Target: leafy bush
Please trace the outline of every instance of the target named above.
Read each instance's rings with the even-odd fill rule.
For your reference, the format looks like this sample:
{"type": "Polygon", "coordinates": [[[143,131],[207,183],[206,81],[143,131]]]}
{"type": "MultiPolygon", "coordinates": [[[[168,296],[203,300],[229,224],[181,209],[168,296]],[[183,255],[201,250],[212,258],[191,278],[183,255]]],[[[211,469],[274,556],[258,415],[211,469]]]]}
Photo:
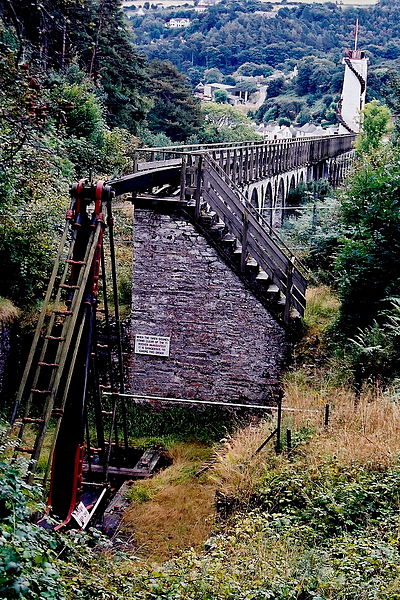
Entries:
{"type": "Polygon", "coordinates": [[[59,550],[59,538],[31,521],[33,513],[37,511],[43,511],[44,507],[40,500],[41,492],[40,487],[27,485],[21,478],[17,465],[11,465],[2,461],[0,465],[0,596],[8,600],[22,598],[32,600],[65,600],[64,588],[58,569],[54,564],[59,550]]]}
{"type": "Polygon", "coordinates": [[[400,334],[400,298],[391,299],[391,305],[389,309],[381,312],[369,327],[360,330],[354,338],[350,340],[351,344],[348,349],[347,354],[355,381],[359,386],[363,380],[371,383],[384,382],[399,375],[400,367],[400,354],[399,350],[400,334]]]}
{"type": "Polygon", "coordinates": [[[400,256],[400,236],[399,195],[400,167],[399,158],[395,152],[380,158],[376,164],[377,152],[374,158],[375,165],[369,161],[351,178],[347,187],[342,195],[342,218],[344,230],[336,260],[335,271],[339,287],[339,293],[342,303],[340,316],[337,325],[341,344],[345,337],[354,337],[359,328],[364,328],[371,325],[373,320],[384,307],[387,299],[398,294],[400,282],[398,267],[400,256]]]}

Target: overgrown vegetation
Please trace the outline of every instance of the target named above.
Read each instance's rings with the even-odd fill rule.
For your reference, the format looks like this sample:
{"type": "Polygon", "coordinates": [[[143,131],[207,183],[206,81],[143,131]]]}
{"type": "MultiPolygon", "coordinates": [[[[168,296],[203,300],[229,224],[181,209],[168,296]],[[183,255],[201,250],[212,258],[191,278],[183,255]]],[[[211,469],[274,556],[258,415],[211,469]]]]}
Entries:
{"type": "MultiPolygon", "coordinates": [[[[23,588],[13,586],[22,559],[13,555],[11,563],[1,562],[3,592],[7,588],[7,598],[85,598],[163,600],[169,598],[201,600],[205,598],[227,600],[270,598],[278,600],[296,600],[300,598],[394,600],[398,599],[399,565],[398,508],[399,465],[399,408],[390,397],[370,392],[363,394],[355,407],[353,394],[344,388],[328,386],[303,372],[295,372],[287,378],[285,404],[303,410],[285,417],[283,426],[292,428],[294,446],[290,453],[275,454],[271,445],[258,454],[254,451],[270,432],[271,423],[254,424],[232,436],[217,455],[212,469],[199,480],[193,479],[193,472],[209,455],[210,449],[196,445],[175,446],[175,465],[151,481],[136,484],[132,491],[132,514],[127,514],[136,548],[124,552],[98,547],[95,553],[90,546],[90,538],[74,534],[53,537],[26,521],[27,509],[15,509],[13,515],[14,531],[19,532],[18,545],[27,562],[27,542],[21,534],[20,518],[31,531],[29,560],[34,560],[38,535],[44,545],[53,544],[54,552],[48,552],[43,563],[38,560],[30,570],[23,588]],[[329,428],[323,427],[323,405],[328,398],[333,405],[329,428]],[[213,493],[219,491],[220,515],[231,515],[214,522],[213,493]],[[38,596],[36,578],[47,583],[46,595],[38,596]],[[201,550],[201,544],[212,526],[214,531],[201,550]],[[182,552],[182,547],[196,543],[200,547],[182,552]],[[176,556],[166,564],[154,563],[172,555],[176,556]],[[45,577],[52,577],[50,585],[45,577]]],[[[7,507],[17,488],[26,489],[18,483],[7,489],[7,507]]],[[[25,507],[31,492],[24,496],[18,491],[19,500],[25,507]]],[[[19,481],[14,471],[13,481],[19,481]]]]}
{"type": "MultiPolygon", "coordinates": [[[[291,429],[293,447],[275,455],[272,443],[256,452],[274,428],[274,414],[263,420],[254,419],[245,427],[221,410],[194,412],[180,407],[153,410],[130,405],[131,434],[145,444],[164,444],[175,463],[152,479],[132,486],[124,527],[130,543],[117,549],[98,533],[50,533],[35,524],[35,513],[44,511],[38,486],[24,484],[16,464],[9,465],[9,448],[3,448],[0,465],[0,596],[8,599],[115,600],[399,600],[400,578],[398,511],[400,418],[398,394],[400,324],[399,261],[399,154],[396,146],[382,140],[388,133],[389,113],[376,101],[365,110],[363,134],[359,138],[357,168],[337,196],[324,181],[292,190],[290,201],[297,208],[286,229],[287,242],[300,249],[317,282],[309,291],[303,338],[294,351],[294,368],[286,375],[284,405],[297,411],[284,413],[282,434],[291,429]],[[323,426],[323,408],[328,401],[332,407],[329,427],[323,426]],[[195,473],[212,457],[212,465],[198,478],[195,473]]],[[[117,0],[47,1],[35,5],[25,1],[1,3],[0,58],[1,161],[0,188],[0,295],[0,322],[13,321],[19,308],[39,302],[68,198],[68,182],[91,171],[94,176],[112,176],[131,168],[132,150],[140,143],[161,144],[187,140],[217,141],[242,139],[251,135],[248,118],[222,101],[199,110],[182,75],[164,59],[165,40],[156,46],[157,58],[150,66],[132,46],[117,0]]],[[[337,6],[282,7],[276,20],[259,17],[260,4],[222,3],[209,11],[172,47],[194,82],[196,64],[209,67],[206,78],[226,77],[232,66],[245,75],[272,74],[271,64],[287,72],[299,59],[299,76],[289,86],[283,76],[271,87],[275,105],[264,105],[258,117],[306,120],[315,113],[329,121],[339,83],[333,53],[322,57],[322,48],[337,48],[356,12],[340,12],[337,6]],[[345,29],[328,30],[336,17],[345,29]],[[307,57],[316,42],[320,54],[307,57]],[[197,54],[205,38],[210,43],[197,54]]],[[[129,303],[129,248],[118,248],[125,270],[119,286],[120,299],[129,303]]],[[[386,25],[398,14],[399,4],[384,2],[370,13],[386,25]]],[[[370,52],[396,62],[397,47],[371,38],[370,52]]],[[[390,76],[386,71],[372,74],[373,92],[390,76]]],[[[122,239],[129,229],[129,214],[116,232],[122,239]]]]}

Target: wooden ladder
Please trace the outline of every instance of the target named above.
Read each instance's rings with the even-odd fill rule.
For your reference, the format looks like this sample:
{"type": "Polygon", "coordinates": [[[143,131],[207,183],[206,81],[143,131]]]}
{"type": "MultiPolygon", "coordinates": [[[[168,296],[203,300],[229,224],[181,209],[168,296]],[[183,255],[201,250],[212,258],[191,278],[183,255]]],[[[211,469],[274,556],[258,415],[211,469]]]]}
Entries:
{"type": "Polygon", "coordinates": [[[58,432],[63,414],[85,321],[82,314],[82,306],[87,283],[103,225],[99,220],[90,234],[82,260],[73,260],[77,231],[74,230],[67,257],[63,258],[70,228],[70,224],[67,219],[43,305],[17,396],[16,407],[13,415],[12,424],[19,427],[17,435],[19,442],[14,451],[15,458],[21,453],[29,454],[28,481],[32,482],[34,478],[50,421],[54,419],[54,428],[51,436],[50,449],[44,476],[40,478],[44,485],[48,479],[58,432]],[[25,410],[20,422],[15,421],[16,410],[25,403],[25,410]],[[32,427],[36,429],[34,443],[29,443],[32,433],[32,427]],[[60,384],[63,379],[61,394],[58,394],[60,384]],[[75,271],[74,278],[70,272],[75,271]]]}

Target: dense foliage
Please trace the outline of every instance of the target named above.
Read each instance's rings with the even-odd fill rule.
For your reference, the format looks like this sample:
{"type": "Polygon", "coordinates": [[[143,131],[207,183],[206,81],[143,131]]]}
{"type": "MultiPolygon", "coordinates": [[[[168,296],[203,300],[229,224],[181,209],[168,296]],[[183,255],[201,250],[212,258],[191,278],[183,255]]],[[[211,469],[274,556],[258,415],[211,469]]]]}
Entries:
{"type": "MultiPolygon", "coordinates": [[[[50,533],[32,522],[31,515],[39,508],[38,497],[40,490],[23,483],[16,468],[1,462],[0,513],[1,526],[0,563],[0,598],[90,600],[100,598],[104,600],[215,600],[266,600],[360,600],[398,600],[399,564],[399,548],[397,502],[400,473],[397,463],[384,467],[378,458],[371,464],[362,460],[341,459],[313,451],[312,431],[298,431],[297,438],[303,441],[290,457],[266,454],[259,473],[241,463],[234,466],[234,455],[227,457],[225,467],[233,477],[232,467],[238,469],[235,476],[247,481],[252,477],[254,490],[250,498],[241,495],[241,487],[237,489],[239,497],[221,498],[229,506],[236,506],[236,512],[226,521],[220,518],[202,552],[188,550],[165,564],[155,568],[139,558],[108,547],[101,536],[92,531],[92,536],[72,531],[66,534],[50,533]]],[[[319,435],[317,442],[329,448],[329,434],[319,435]]]]}
{"type": "MultiPolygon", "coordinates": [[[[43,506],[40,500],[40,488],[29,486],[21,478],[17,465],[10,466],[3,455],[0,460],[0,597],[9,599],[22,598],[33,600],[40,598],[51,600],[62,600],[64,596],[60,575],[54,564],[57,553],[60,549],[58,537],[52,535],[43,528],[34,525],[29,521],[35,511],[43,510],[43,506]]],[[[0,449],[4,452],[5,448],[0,449]]]]}
{"type": "Polygon", "coordinates": [[[150,63],[148,72],[149,78],[149,94],[153,104],[147,116],[147,120],[151,130],[156,133],[164,133],[175,142],[183,141],[199,132],[201,123],[200,102],[192,96],[190,85],[187,80],[171,62],[155,60],[150,63]]]}
{"type": "MultiPolygon", "coordinates": [[[[209,69],[215,66],[225,74],[232,73],[247,63],[288,70],[305,57],[314,57],[318,64],[317,70],[323,78],[316,82],[336,92],[342,77],[340,61],[343,48],[351,45],[355,20],[360,18],[360,40],[363,48],[368,52],[374,69],[369,82],[370,98],[384,94],[385,74],[389,67],[396,68],[400,53],[400,33],[399,29],[400,3],[396,0],[381,0],[378,5],[363,9],[339,6],[335,3],[289,6],[282,7],[276,13],[272,11],[272,6],[261,2],[241,0],[233,2],[224,0],[200,15],[186,10],[185,15],[192,19],[190,27],[176,31],[166,28],[165,23],[172,15],[169,11],[157,12],[150,10],[143,16],[132,16],[131,20],[136,43],[149,57],[169,59],[187,73],[192,69],[209,69]]],[[[303,92],[308,79],[301,76],[303,92]]],[[[242,75],[257,75],[247,71],[242,75]]]]}
{"type": "Polygon", "coordinates": [[[268,122],[285,118],[302,125],[311,120],[328,124],[336,124],[336,106],[343,80],[343,48],[352,46],[355,20],[360,19],[360,45],[370,59],[367,92],[367,100],[377,99],[382,101],[389,95],[392,79],[398,69],[400,57],[400,35],[398,27],[400,12],[400,1],[382,1],[376,5],[364,9],[340,6],[336,3],[289,5],[279,8],[255,0],[223,1],[201,14],[183,9],[173,11],[148,9],[144,15],[129,12],[135,41],[149,58],[169,59],[188,75],[193,85],[211,81],[234,85],[243,77],[265,76],[268,88],[266,101],[257,113],[257,120],[268,122]],[[185,16],[192,20],[189,27],[175,31],[165,26],[172,16],[185,16]],[[298,70],[297,77],[292,69],[296,66],[298,70]]]}
{"type": "Polygon", "coordinates": [[[25,1],[1,0],[0,5],[0,162],[0,261],[3,266],[0,277],[0,296],[6,296],[19,305],[32,305],[41,296],[68,203],[68,187],[71,182],[82,177],[112,177],[130,170],[132,166],[132,153],[139,143],[171,144],[171,140],[184,141],[200,131],[202,119],[199,107],[184,76],[171,63],[156,61],[149,64],[140,56],[132,43],[119,0],[79,0],[33,3],[25,1]]]}

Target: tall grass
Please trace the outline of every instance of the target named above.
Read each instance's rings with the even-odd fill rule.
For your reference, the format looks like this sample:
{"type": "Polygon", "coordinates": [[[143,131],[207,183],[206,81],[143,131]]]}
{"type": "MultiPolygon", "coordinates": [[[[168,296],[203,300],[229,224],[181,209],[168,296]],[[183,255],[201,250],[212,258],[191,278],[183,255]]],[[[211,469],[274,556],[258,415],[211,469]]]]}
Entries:
{"type": "Polygon", "coordinates": [[[125,514],[123,530],[125,535],[130,535],[137,549],[137,554],[158,562],[168,559],[187,547],[200,547],[210,535],[214,521],[215,511],[214,501],[215,487],[205,477],[197,478],[195,474],[199,468],[210,456],[212,448],[206,444],[193,442],[177,443],[169,448],[168,452],[174,463],[170,467],[146,481],[136,481],[130,492],[131,505],[125,514]]]}
{"type": "Polygon", "coordinates": [[[7,298],[0,297],[0,324],[10,324],[17,319],[19,315],[19,311],[10,300],[6,299],[7,298]]]}
{"type": "Polygon", "coordinates": [[[285,451],[279,456],[275,455],[273,441],[256,455],[255,450],[269,434],[272,424],[265,422],[242,429],[230,438],[228,451],[220,454],[211,475],[219,491],[227,497],[233,497],[243,504],[250,502],[262,483],[265,475],[272,470],[280,471],[289,460],[298,462],[298,468],[316,470],[322,465],[332,461],[340,468],[355,465],[372,470],[384,470],[396,465],[400,454],[400,406],[390,396],[378,390],[366,390],[356,402],[353,391],[343,387],[331,389],[328,395],[312,384],[306,385],[302,377],[299,382],[291,376],[285,387],[284,406],[295,408],[297,412],[285,413],[281,429],[284,437],[286,427],[293,431],[294,448],[289,457],[285,451]],[[328,427],[324,426],[324,403],[330,403],[331,413],[328,427]]]}

